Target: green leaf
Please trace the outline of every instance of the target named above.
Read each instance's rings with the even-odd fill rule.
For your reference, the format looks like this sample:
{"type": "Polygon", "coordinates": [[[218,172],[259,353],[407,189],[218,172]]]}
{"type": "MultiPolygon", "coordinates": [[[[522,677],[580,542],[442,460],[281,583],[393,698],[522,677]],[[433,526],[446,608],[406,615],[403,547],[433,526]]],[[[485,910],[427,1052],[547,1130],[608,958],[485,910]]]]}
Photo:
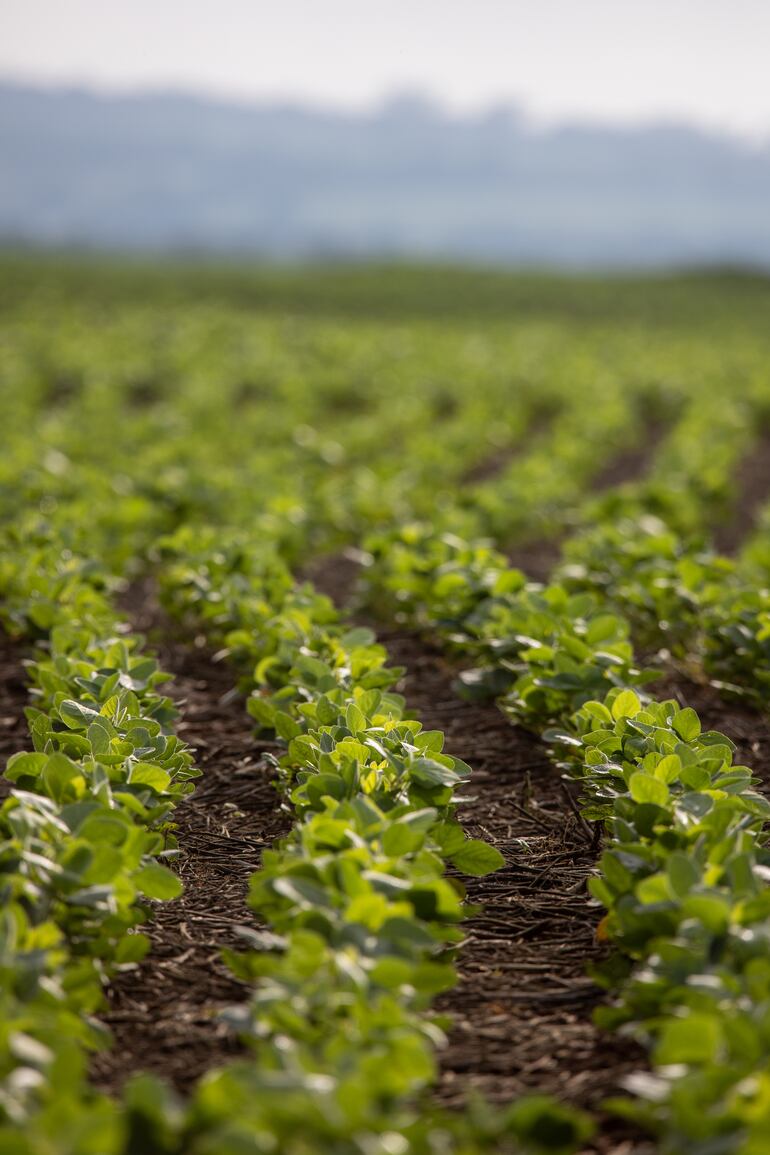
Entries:
{"type": "Polygon", "coordinates": [[[273,729],[276,711],[274,705],[268,699],[261,697],[258,693],[254,693],[248,700],[246,705],[247,711],[261,726],[267,729],[273,729]]]}
{"type": "Polygon", "coordinates": [[[716,1015],[692,1012],[685,1018],[668,1020],[664,1023],[655,1052],[655,1065],[694,1064],[713,1063],[717,1061],[723,1041],[723,1030],[716,1015]]]}
{"type": "Polygon", "coordinates": [[[607,614],[602,614],[591,620],[586,631],[586,640],[592,647],[604,642],[610,641],[618,636],[619,628],[619,619],[613,615],[607,614]]]}
{"type": "Polygon", "coordinates": [[[581,709],[601,722],[603,726],[611,724],[612,720],[612,714],[605,704],[598,701],[592,700],[585,703],[581,709]]]}
{"type": "Polygon", "coordinates": [[[177,875],[167,868],[156,862],[151,862],[134,872],[132,879],[139,890],[149,898],[160,900],[171,900],[179,897],[183,891],[183,884],[177,875]]]}
{"type": "Polygon", "coordinates": [[[280,711],[276,711],[273,720],[273,724],[277,735],[286,741],[288,741],[302,733],[302,727],[287,713],[280,711]]]}
{"type": "Polygon", "coordinates": [[[45,767],[49,757],[44,753],[19,752],[11,756],[7,763],[4,776],[9,782],[17,782],[20,778],[27,777],[37,778],[45,767]]]}
{"type": "Polygon", "coordinates": [[[386,829],[382,836],[382,844],[385,854],[391,857],[400,857],[410,853],[423,844],[425,837],[422,831],[414,828],[404,822],[395,822],[386,829]]]}
{"type": "Polygon", "coordinates": [[[634,718],[641,710],[641,701],[635,692],[630,689],[622,690],[614,700],[611,707],[611,712],[613,719],[618,720],[625,718],[634,718]]]}
{"type": "Polygon", "coordinates": [[[691,742],[701,734],[701,723],[697,714],[694,709],[687,707],[678,712],[672,720],[672,727],[681,738],[687,742],[691,742]]]}
{"type": "Polygon", "coordinates": [[[369,627],[355,627],[343,634],[340,640],[342,645],[347,649],[364,648],[371,646],[376,642],[376,635],[369,627]]]}
{"type": "Polygon", "coordinates": [[[729,902],[720,896],[712,894],[689,894],[684,901],[682,908],[686,916],[697,919],[713,934],[721,935],[726,931],[729,925],[731,914],[731,906],[729,902]]]}
{"type": "Polygon", "coordinates": [[[82,769],[79,764],[71,760],[59,751],[49,757],[42,774],[42,780],[48,793],[56,802],[71,801],[75,800],[85,790],[85,780],[82,769]]]}
{"type": "Polygon", "coordinates": [[[72,700],[64,700],[59,706],[58,711],[61,718],[67,726],[73,729],[81,729],[89,726],[95,719],[100,717],[99,710],[72,700]]]}
{"type": "Polygon", "coordinates": [[[670,900],[670,894],[667,877],[659,872],[641,880],[636,887],[636,893],[641,902],[647,905],[652,904],[664,903],[670,900]]]}
{"type": "Polygon", "coordinates": [[[115,960],[119,965],[139,962],[145,957],[150,947],[150,940],[146,935],[139,933],[131,933],[124,936],[121,940],[116,951],[115,960]]]}
{"type": "Polygon", "coordinates": [[[629,783],[629,788],[632,798],[639,803],[650,803],[660,806],[665,806],[669,798],[669,790],[665,783],[644,772],[640,771],[632,774],[629,783]]]}
{"type": "Polygon", "coordinates": [[[411,984],[414,970],[414,965],[407,960],[394,957],[386,957],[376,962],[370,972],[370,978],[373,983],[391,990],[395,990],[406,984],[411,984]]]}
{"type": "Polygon", "coordinates": [[[159,766],[149,763],[140,762],[133,765],[130,776],[130,784],[135,785],[147,785],[157,792],[161,793],[167,789],[171,782],[171,776],[159,766]]]}
{"type": "Polygon", "coordinates": [[[679,777],[682,767],[680,758],[676,754],[671,754],[663,757],[654,768],[653,772],[653,776],[667,785],[673,782],[679,777]]]}
{"type": "Polygon", "coordinates": [[[434,786],[438,785],[449,786],[455,785],[461,778],[454,770],[444,766],[432,759],[426,758],[418,758],[410,765],[410,775],[415,782],[429,786],[434,786]]]}
{"type": "Polygon", "coordinates": [[[460,824],[452,820],[447,820],[436,826],[433,832],[433,837],[443,856],[450,858],[466,843],[466,836],[460,824]]]}
{"type": "Polygon", "coordinates": [[[667,865],[667,872],[670,888],[675,897],[685,897],[690,890],[700,880],[700,872],[695,862],[683,852],[675,851],[669,857],[667,865]]]}
{"type": "Polygon", "coordinates": [[[366,730],[367,721],[365,716],[355,703],[350,703],[347,708],[345,716],[346,720],[346,725],[353,735],[357,735],[361,731],[366,730]]]}
{"type": "Polygon", "coordinates": [[[444,743],[444,735],[442,731],[436,730],[426,730],[417,735],[415,740],[415,744],[424,754],[435,753],[441,753],[444,743]]]}
{"type": "Polygon", "coordinates": [[[476,876],[486,875],[499,869],[505,865],[504,857],[498,849],[480,840],[470,839],[464,843],[462,847],[451,855],[451,861],[454,866],[465,874],[476,876]]]}
{"type": "Polygon", "coordinates": [[[330,725],[335,723],[339,717],[340,709],[325,695],[321,695],[316,702],[316,717],[318,722],[322,725],[330,725]]]}

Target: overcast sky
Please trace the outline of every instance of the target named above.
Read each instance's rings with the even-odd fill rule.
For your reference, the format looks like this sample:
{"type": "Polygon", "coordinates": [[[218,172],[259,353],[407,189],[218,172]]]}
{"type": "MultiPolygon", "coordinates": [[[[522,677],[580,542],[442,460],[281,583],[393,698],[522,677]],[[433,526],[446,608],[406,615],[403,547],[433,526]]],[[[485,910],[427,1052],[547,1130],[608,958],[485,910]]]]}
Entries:
{"type": "Polygon", "coordinates": [[[74,83],[103,88],[184,88],[242,98],[278,98],[352,108],[369,107],[393,92],[421,91],[462,112],[514,101],[539,120],[673,118],[770,138],[770,0],[0,0],[0,76],[9,79],[74,83]]]}

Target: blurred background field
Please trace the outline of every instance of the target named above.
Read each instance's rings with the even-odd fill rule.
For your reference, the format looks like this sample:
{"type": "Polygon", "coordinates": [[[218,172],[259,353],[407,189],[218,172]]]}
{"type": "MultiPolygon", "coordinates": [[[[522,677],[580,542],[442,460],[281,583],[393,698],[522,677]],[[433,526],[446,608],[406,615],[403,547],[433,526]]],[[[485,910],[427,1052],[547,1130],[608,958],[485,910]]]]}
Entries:
{"type": "Polygon", "coordinates": [[[269,508],[286,513],[288,536],[314,535],[314,549],[358,543],[371,529],[425,516],[467,534],[490,534],[506,547],[552,537],[599,514],[592,490],[620,488],[612,514],[648,512],[664,516],[678,531],[718,533],[739,494],[742,463],[762,446],[770,404],[768,383],[770,281],[738,270],[611,278],[397,264],[282,267],[193,261],[7,253],[0,263],[0,320],[6,423],[17,435],[4,471],[12,490],[23,462],[37,472],[47,446],[67,456],[71,492],[88,491],[87,473],[114,470],[109,486],[129,487],[158,503],[158,531],[181,503],[193,519],[226,507],[228,519],[244,524],[269,508]]]}

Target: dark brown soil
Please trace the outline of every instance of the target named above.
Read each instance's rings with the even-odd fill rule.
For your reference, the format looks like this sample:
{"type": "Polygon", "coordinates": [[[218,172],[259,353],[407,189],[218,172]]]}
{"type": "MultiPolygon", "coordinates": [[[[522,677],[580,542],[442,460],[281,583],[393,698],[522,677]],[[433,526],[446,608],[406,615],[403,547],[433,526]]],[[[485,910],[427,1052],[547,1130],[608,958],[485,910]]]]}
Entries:
{"type": "MultiPolygon", "coordinates": [[[[642,1049],[597,1029],[592,1022],[592,1012],[604,995],[586,975],[586,964],[603,956],[595,934],[601,912],[590,901],[584,884],[599,854],[596,833],[578,818],[573,789],[562,782],[535,737],[510,724],[493,704],[472,704],[459,700],[452,687],[455,670],[445,657],[411,634],[378,625],[377,631],[392,664],[408,667],[399,689],[427,728],[444,731],[447,750],[472,765],[473,773],[458,815],[467,832],[500,848],[507,866],[487,878],[466,880],[469,901],[484,908],[464,925],[468,936],[458,956],[459,985],[439,1001],[438,1010],[453,1017],[447,1046],[440,1054],[441,1075],[436,1097],[443,1105],[460,1108],[474,1090],[499,1105],[526,1093],[548,1093],[600,1113],[600,1101],[619,1090],[621,1078],[647,1065],[642,1049]]],[[[340,604],[351,591],[351,565],[337,556],[313,567],[313,581],[340,604]]],[[[606,1118],[602,1136],[590,1150],[617,1154],[646,1150],[626,1126],[606,1118]]]]}
{"type": "Polygon", "coordinates": [[[760,435],[754,447],[739,464],[735,481],[737,500],[728,521],[715,529],[714,538],[716,547],[721,553],[733,554],[755,528],[761,508],[770,498],[770,430],[766,429],[760,435]]]}
{"type": "Polygon", "coordinates": [[[561,558],[561,539],[541,538],[526,544],[506,547],[504,552],[511,565],[523,571],[530,580],[545,583],[561,558]]]}
{"type": "MultiPolygon", "coordinates": [[[[28,649],[22,643],[11,640],[4,632],[0,630],[0,772],[4,768],[7,761],[13,754],[32,749],[24,711],[29,701],[23,659],[28,655],[28,649]]],[[[6,797],[11,787],[5,779],[0,776],[0,800],[6,797]]]]}
{"type": "Polygon", "coordinates": [[[197,764],[203,772],[194,795],[179,806],[175,814],[182,857],[178,866],[186,891],[178,901],[155,904],[154,919],[146,928],[152,942],[150,954],[137,968],[118,976],[108,988],[109,1010],[102,1017],[113,1033],[114,1047],[96,1057],[92,1067],[93,1080],[104,1089],[116,1091],[129,1075],[141,1069],[164,1077],[180,1090],[187,1090],[203,1073],[239,1053],[237,1042],[216,1016],[224,1007],[247,1000],[251,989],[236,980],[219,958],[222,947],[244,945],[236,932],[237,925],[255,925],[245,902],[248,876],[259,867],[262,849],[286,831],[288,824],[271,781],[273,775],[263,756],[275,744],[255,741],[242,699],[230,697],[236,675],[193,640],[176,641],[150,597],[133,591],[133,617],[142,629],[163,627],[164,636],[158,651],[165,668],[173,675],[170,692],[183,710],[176,732],[195,749],[197,764]]]}

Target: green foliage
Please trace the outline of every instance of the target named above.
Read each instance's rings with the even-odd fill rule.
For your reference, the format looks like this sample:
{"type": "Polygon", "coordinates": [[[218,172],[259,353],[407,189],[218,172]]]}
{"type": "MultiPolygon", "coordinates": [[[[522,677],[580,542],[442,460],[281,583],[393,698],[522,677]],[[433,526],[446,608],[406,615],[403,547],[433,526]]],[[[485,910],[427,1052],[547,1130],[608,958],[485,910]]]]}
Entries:
{"type": "Polygon", "coordinates": [[[287,742],[278,775],[298,817],[289,838],[269,852],[251,882],[249,903],[273,932],[245,934],[248,950],[226,954],[235,974],[255,985],[252,1002],[230,1013],[230,1024],[253,1049],[253,1061],[214,1075],[182,1110],[149,1082],[134,1082],[122,1103],[111,1105],[85,1083],[85,1051],[106,1041],[91,1024],[106,977],[142,959],[149,941],[135,930],[147,915],[140,899],[171,900],[182,891],[178,877],[157,859],[176,852],[166,821],[197,775],[185,746],[168,731],[176,710],[155,688],[166,677],[121,628],[100,588],[110,584],[99,570],[73,566],[66,599],[56,601],[60,575],[55,535],[45,549],[34,542],[35,583],[29,583],[30,555],[19,549],[4,575],[14,627],[38,635],[42,621],[34,612],[45,592],[50,609],[46,646],[28,666],[34,705],[27,710],[35,750],[11,758],[5,774],[14,787],[0,814],[2,882],[4,893],[4,1029],[0,1037],[0,1142],[10,1151],[22,1134],[41,1150],[79,1155],[241,1150],[244,1141],[269,1151],[334,1149],[385,1153],[394,1132],[412,1151],[431,1151],[438,1135],[445,1150],[571,1151],[590,1130],[581,1115],[546,1103],[473,1121],[427,1115],[419,1125],[407,1106],[435,1078],[434,1049],[442,1040],[441,1022],[425,1016],[432,1000],[456,981],[451,949],[461,939],[462,887],[444,877],[446,860],[476,876],[500,867],[503,857],[480,841],[467,839],[454,817],[453,791],[468,775],[468,766],[442,752],[443,735],[424,731],[391,688],[398,676],[369,630],[349,630],[311,586],[295,586],[274,548],[255,554],[238,535],[226,542],[181,532],[161,544],[164,595],[170,608],[225,646],[242,670],[253,669],[251,713],[287,742]],[[240,1079],[250,1090],[251,1108],[231,1127],[240,1079]],[[289,1098],[259,1095],[263,1087],[284,1088],[289,1098]]]}
{"type": "Polygon", "coordinates": [[[191,791],[198,772],[186,747],[169,729],[177,715],[172,703],[155,688],[167,678],[153,658],[140,651],[140,639],[126,634],[106,595],[111,580],[102,567],[63,549],[55,535],[27,538],[12,527],[0,572],[7,626],[44,641],[27,665],[33,704],[26,710],[34,749],[10,757],[4,774],[12,789],[0,809],[0,891],[3,909],[0,933],[3,1028],[0,1034],[0,1137],[31,1128],[48,1115],[69,1127],[77,1102],[89,1111],[72,1131],[72,1151],[97,1151],[101,1142],[116,1144],[118,1133],[106,1101],[86,1087],[84,1051],[104,1046],[108,1036],[92,1017],[102,1007],[104,983],[120,969],[137,965],[150,943],[138,930],[149,914],[146,899],[171,899],[181,892],[180,880],[163,862],[178,853],[167,820],[175,805],[191,791]]]}
{"type": "MultiPolygon", "coordinates": [[[[734,743],[720,733],[703,730],[696,712],[673,701],[653,702],[639,688],[647,678],[634,667],[626,621],[602,610],[594,595],[570,593],[559,585],[535,588],[486,549],[409,530],[393,540],[374,540],[368,577],[374,598],[391,605],[395,593],[401,615],[434,633],[458,654],[483,663],[484,678],[509,715],[543,732],[560,767],[583,784],[583,816],[603,824],[609,838],[589,891],[608,910],[600,929],[626,956],[625,977],[618,978],[617,958],[610,961],[604,981],[615,991],[615,1003],[599,1012],[602,1025],[630,1029],[651,1046],[654,1074],[630,1081],[640,1100],[615,1106],[661,1134],[664,1151],[759,1150],[770,1126],[762,1078],[770,1063],[766,1029],[770,972],[765,959],[770,932],[770,894],[766,886],[770,861],[764,835],[770,803],[755,791],[751,770],[733,764],[734,743]]],[[[675,564],[669,544],[662,538],[662,557],[675,564]]],[[[479,686],[477,669],[465,678],[479,686]]]]}
{"type": "Polygon", "coordinates": [[[728,561],[709,546],[710,531],[731,515],[737,467],[761,434],[770,406],[765,283],[732,277],[605,283],[441,270],[169,271],[10,260],[14,289],[0,296],[0,365],[4,442],[0,471],[0,621],[11,634],[39,643],[29,668],[31,749],[9,763],[10,796],[0,812],[0,1004],[0,1149],[57,1155],[241,1155],[245,1151],[374,1155],[574,1150],[587,1138],[584,1119],[549,1102],[523,1101],[500,1113],[473,1107],[461,1118],[424,1111],[417,1093],[431,1081],[440,1027],[428,1007],[453,980],[463,888],[445,866],[473,875],[500,867],[499,854],[463,833],[453,813],[468,770],[408,713],[383,650],[368,631],[349,631],[313,585],[294,582],[289,566],[313,573],[313,555],[367,544],[367,589],[378,607],[439,639],[463,662],[462,693],[498,697],[512,720],[546,735],[565,771],[582,780],[587,819],[604,822],[610,836],[592,889],[608,911],[602,928],[627,960],[607,1020],[648,1040],[655,1067],[621,1108],[659,1132],[665,1152],[765,1151],[768,1141],[765,807],[723,736],[703,732],[694,712],[649,700],[631,642],[764,707],[770,673],[770,551],[765,521],[741,558],[728,561]],[[156,565],[165,606],[232,660],[256,723],[283,743],[275,772],[295,827],[253,880],[249,902],[273,930],[250,935],[228,961],[255,991],[234,1022],[251,1054],[207,1079],[184,1105],[153,1080],[137,1079],[118,1103],[97,1094],[85,1081],[85,1052],[105,1042],[95,1023],[104,980],[143,957],[148,903],[178,894],[171,818],[194,784],[189,754],[172,734],[173,708],[158,690],[163,674],[122,626],[111,604],[124,580],[156,565]],[[575,530],[553,582],[534,584],[497,551],[575,530]],[[613,485],[621,457],[640,448],[639,479],[613,485]]]}
{"type": "Polygon", "coordinates": [[[770,589],[767,582],[770,569],[716,555],[696,540],[681,537],[659,520],[646,515],[634,520],[602,524],[573,538],[567,543],[564,562],[557,572],[558,579],[570,591],[589,592],[628,618],[640,645],[649,650],[663,647],[695,674],[701,668],[717,688],[764,709],[770,680],[770,589]]]}
{"type": "Polygon", "coordinates": [[[599,600],[587,594],[573,595],[557,584],[542,587],[527,580],[484,544],[470,546],[449,535],[436,538],[426,526],[414,527],[369,539],[368,573],[374,601],[410,617],[424,629],[441,633],[454,649],[481,663],[460,675],[463,692],[475,697],[504,695],[505,708],[512,718],[535,730],[571,712],[588,699],[606,694],[613,686],[642,685],[655,676],[634,666],[628,626],[623,618],[609,613],[599,600]]]}

